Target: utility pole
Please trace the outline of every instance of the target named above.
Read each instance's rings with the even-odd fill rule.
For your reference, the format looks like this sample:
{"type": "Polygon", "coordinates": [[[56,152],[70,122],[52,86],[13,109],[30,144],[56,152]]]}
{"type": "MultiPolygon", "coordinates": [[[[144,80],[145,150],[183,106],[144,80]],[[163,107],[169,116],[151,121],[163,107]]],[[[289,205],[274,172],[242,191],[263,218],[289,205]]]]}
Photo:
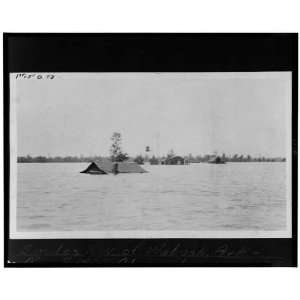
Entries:
{"type": "Polygon", "coordinates": [[[150,159],[148,155],[150,151],[150,146],[146,146],[145,153],[145,158],[144,163],[149,164],[149,159],[150,159]]]}

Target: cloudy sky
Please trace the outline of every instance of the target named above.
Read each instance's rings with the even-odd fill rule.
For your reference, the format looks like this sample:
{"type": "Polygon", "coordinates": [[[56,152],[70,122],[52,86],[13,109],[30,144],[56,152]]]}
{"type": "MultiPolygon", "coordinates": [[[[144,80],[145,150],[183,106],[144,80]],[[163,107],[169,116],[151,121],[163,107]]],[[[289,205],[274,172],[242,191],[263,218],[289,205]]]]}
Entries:
{"type": "Polygon", "coordinates": [[[171,148],[178,154],[205,154],[214,152],[231,154],[238,153],[243,154],[273,156],[286,156],[288,142],[290,138],[291,94],[291,74],[287,72],[257,73],[57,73],[53,80],[15,79],[15,75],[11,73],[11,100],[15,105],[17,113],[17,155],[108,155],[111,134],[115,131],[122,133],[123,150],[132,155],[144,153],[145,146],[150,146],[154,154],[165,155],[171,148]]]}

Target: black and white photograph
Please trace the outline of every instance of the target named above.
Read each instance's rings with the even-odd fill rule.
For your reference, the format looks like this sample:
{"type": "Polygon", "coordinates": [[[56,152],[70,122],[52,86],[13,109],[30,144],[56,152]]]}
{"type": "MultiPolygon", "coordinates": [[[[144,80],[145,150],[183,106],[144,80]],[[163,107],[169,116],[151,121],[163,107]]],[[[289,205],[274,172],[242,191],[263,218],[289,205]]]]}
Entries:
{"type": "Polygon", "coordinates": [[[291,72],[186,72],[170,73],[166,72],[148,73],[10,73],[10,139],[11,143],[10,228],[10,238],[73,238],[291,238],[291,119],[292,79],[291,72]]]}
{"type": "Polygon", "coordinates": [[[4,156],[5,266],[10,267],[226,267],[256,266],[271,267],[297,266],[297,139],[295,125],[297,121],[297,34],[69,34],[4,34],[4,156]]]}
{"type": "Polygon", "coordinates": [[[88,299],[149,300],[216,299],[221,300],[300,299],[298,260],[298,210],[298,149],[299,123],[298,119],[299,1],[220,1],[133,0],[125,1],[24,1],[14,0],[1,3],[2,52],[3,132],[1,185],[3,198],[2,263],[0,298],[15,300],[79,300],[88,299]]]}

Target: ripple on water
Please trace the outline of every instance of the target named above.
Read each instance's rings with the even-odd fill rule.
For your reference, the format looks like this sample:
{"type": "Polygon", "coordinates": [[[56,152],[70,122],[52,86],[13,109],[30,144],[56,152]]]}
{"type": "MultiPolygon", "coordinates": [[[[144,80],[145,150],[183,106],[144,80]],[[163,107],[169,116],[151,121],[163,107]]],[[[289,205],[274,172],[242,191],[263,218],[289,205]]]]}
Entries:
{"type": "Polygon", "coordinates": [[[40,223],[36,224],[34,224],[28,225],[25,227],[28,229],[37,229],[37,230],[41,229],[50,228],[51,226],[50,224],[40,223]]]}

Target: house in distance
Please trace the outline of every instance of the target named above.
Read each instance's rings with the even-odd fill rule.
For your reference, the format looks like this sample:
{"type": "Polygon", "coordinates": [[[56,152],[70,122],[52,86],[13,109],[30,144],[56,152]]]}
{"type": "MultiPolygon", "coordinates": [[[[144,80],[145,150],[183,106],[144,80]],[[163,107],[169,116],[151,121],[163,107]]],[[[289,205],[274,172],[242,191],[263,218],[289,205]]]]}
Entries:
{"type": "Polygon", "coordinates": [[[222,158],[222,157],[215,155],[211,157],[208,161],[208,163],[215,164],[224,164],[226,163],[225,159],[222,158]]]}
{"type": "Polygon", "coordinates": [[[178,156],[174,156],[167,158],[161,162],[161,164],[168,165],[184,165],[188,164],[188,160],[187,160],[182,157],[177,155],[178,156]]]}

